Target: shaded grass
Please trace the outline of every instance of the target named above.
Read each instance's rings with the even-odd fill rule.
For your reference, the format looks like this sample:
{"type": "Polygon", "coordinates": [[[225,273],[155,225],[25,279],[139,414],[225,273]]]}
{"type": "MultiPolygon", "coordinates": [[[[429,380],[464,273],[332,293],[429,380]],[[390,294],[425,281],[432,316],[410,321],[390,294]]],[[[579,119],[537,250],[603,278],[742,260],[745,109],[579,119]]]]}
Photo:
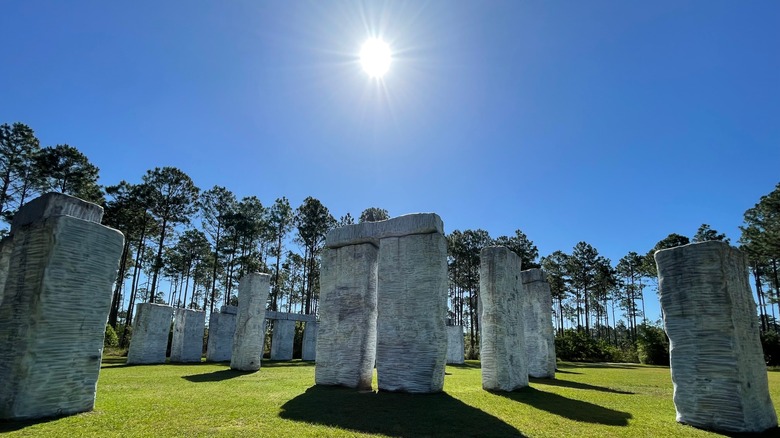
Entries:
{"type": "MultiPolygon", "coordinates": [[[[289,437],[310,436],[467,436],[548,437],[571,436],[583,437],[634,436],[662,437],[681,436],[720,436],[676,423],[669,368],[640,365],[560,363],[557,379],[531,379],[531,387],[511,393],[482,391],[479,363],[471,360],[462,366],[447,366],[444,394],[416,395],[379,392],[360,392],[344,388],[314,387],[314,364],[299,361],[283,362],[263,362],[260,372],[250,373],[231,371],[227,364],[155,365],[124,366],[124,358],[107,357],[103,361],[95,411],[74,416],[38,421],[0,423],[0,431],[9,436],[279,436],[289,437]]],[[[769,372],[770,391],[774,400],[780,402],[780,373],[769,372]]]]}

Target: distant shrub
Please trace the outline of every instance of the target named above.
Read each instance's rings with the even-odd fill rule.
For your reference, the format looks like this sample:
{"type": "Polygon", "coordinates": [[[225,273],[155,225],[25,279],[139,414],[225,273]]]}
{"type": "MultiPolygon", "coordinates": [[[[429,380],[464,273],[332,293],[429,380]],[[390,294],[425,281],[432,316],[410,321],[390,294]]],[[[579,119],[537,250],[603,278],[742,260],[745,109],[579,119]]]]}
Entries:
{"type": "Polygon", "coordinates": [[[768,331],[761,334],[761,342],[766,363],[769,366],[780,366],[780,335],[774,331],[768,331]]]}
{"type": "Polygon", "coordinates": [[[104,347],[118,347],[119,343],[119,339],[117,334],[113,327],[107,324],[105,330],[104,343],[104,347]]]}
{"type": "Polygon", "coordinates": [[[591,338],[583,331],[572,329],[566,329],[555,338],[556,355],[559,359],[569,361],[596,362],[612,362],[616,360],[615,356],[617,348],[612,346],[605,341],[591,338]]]}
{"type": "Polygon", "coordinates": [[[647,324],[638,325],[637,338],[637,352],[639,361],[643,364],[658,365],[669,365],[669,341],[663,329],[659,326],[647,324]]]}

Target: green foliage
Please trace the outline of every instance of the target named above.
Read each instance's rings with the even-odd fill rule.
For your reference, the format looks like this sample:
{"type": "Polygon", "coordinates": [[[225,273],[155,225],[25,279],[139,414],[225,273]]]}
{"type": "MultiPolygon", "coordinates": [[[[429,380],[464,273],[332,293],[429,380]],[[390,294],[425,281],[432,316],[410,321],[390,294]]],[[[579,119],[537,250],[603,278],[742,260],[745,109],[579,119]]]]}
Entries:
{"type": "Polygon", "coordinates": [[[761,334],[761,341],[763,349],[765,361],[768,366],[780,366],[780,335],[774,331],[768,331],[761,334]]]}
{"type": "Polygon", "coordinates": [[[119,347],[119,338],[116,332],[112,326],[106,325],[105,331],[104,342],[104,347],[119,347]]]}
{"type": "Polygon", "coordinates": [[[565,330],[555,338],[556,355],[561,360],[587,362],[613,362],[623,355],[616,347],[612,346],[605,341],[595,339],[587,335],[585,331],[570,329],[565,330]]]}
{"type": "Polygon", "coordinates": [[[374,222],[390,219],[389,212],[385,209],[375,207],[371,207],[364,210],[361,214],[359,218],[359,223],[374,222]]]}
{"type": "Polygon", "coordinates": [[[40,176],[40,192],[55,191],[71,195],[95,203],[102,203],[104,199],[102,191],[97,182],[99,169],[89,162],[88,158],[76,148],[66,144],[43,148],[36,157],[36,166],[40,176]]]}
{"type": "Polygon", "coordinates": [[[534,243],[519,229],[515,231],[515,236],[500,236],[494,240],[494,244],[507,247],[518,255],[521,260],[521,266],[523,270],[535,268],[539,268],[540,264],[537,262],[538,256],[538,250],[534,243]]]}
{"type": "Polygon", "coordinates": [[[660,326],[643,323],[638,326],[637,347],[638,358],[642,364],[655,365],[669,365],[669,341],[664,331],[660,326]]]}
{"type": "Polygon", "coordinates": [[[722,233],[718,233],[717,230],[712,229],[709,224],[702,224],[698,229],[691,242],[717,241],[721,241],[729,243],[730,239],[726,237],[726,235],[722,233]]]}

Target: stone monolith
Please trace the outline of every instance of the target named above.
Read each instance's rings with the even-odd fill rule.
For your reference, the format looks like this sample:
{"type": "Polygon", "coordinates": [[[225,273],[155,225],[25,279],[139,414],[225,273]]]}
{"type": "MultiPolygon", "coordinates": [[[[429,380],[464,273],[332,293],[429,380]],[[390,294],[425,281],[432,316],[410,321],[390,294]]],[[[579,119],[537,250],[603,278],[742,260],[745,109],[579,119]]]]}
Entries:
{"type": "Polygon", "coordinates": [[[446,318],[447,314],[447,243],[444,235],[437,232],[425,234],[416,234],[399,237],[385,237],[380,240],[378,276],[377,310],[377,377],[379,390],[415,393],[427,393],[440,392],[443,388],[447,348],[446,318]]]}
{"type": "Polygon", "coordinates": [[[337,385],[362,389],[371,389],[376,350],[377,326],[377,283],[378,249],[372,242],[323,249],[320,283],[319,323],[316,346],[315,383],[321,385],[337,385]]]}
{"type": "Polygon", "coordinates": [[[270,360],[291,360],[293,357],[293,351],[296,321],[292,320],[274,320],[271,344],[270,360]]]}
{"type": "Polygon", "coordinates": [[[231,369],[245,371],[256,371],[260,369],[264,346],[265,328],[265,312],[270,286],[270,278],[268,274],[252,273],[244,276],[239,282],[238,311],[230,365],[231,369]]]}
{"type": "Polygon", "coordinates": [[[463,326],[457,325],[452,326],[447,326],[447,364],[464,364],[465,362],[464,339],[463,326]]]}
{"type": "Polygon", "coordinates": [[[524,295],[524,342],[529,376],[536,378],[555,378],[556,360],[552,314],[552,298],[549,284],[543,271],[537,268],[521,271],[522,288],[524,295]]]}
{"type": "Polygon", "coordinates": [[[232,353],[232,345],[236,327],[236,319],[237,307],[233,306],[222,306],[221,312],[215,312],[211,314],[209,321],[209,328],[207,346],[206,360],[212,362],[230,361],[232,353]]]}
{"type": "Polygon", "coordinates": [[[745,258],[740,251],[723,242],[706,241],[655,252],[659,281],[659,292],[664,321],[664,327],[670,341],[670,361],[677,421],[700,428],[730,433],[759,432],[777,426],[776,414],[769,395],[767,373],[760,341],[756,307],[748,281],[748,270],[745,258]]]}
{"type": "Polygon", "coordinates": [[[481,250],[479,308],[481,332],[480,349],[483,388],[487,390],[512,391],[528,385],[528,372],[524,342],[524,327],[523,320],[524,296],[520,277],[521,263],[520,257],[505,247],[487,247],[481,250]]]}
{"type": "Polygon", "coordinates": [[[201,362],[203,346],[203,339],[205,328],[205,312],[190,309],[178,308],[174,310],[174,323],[170,358],[170,362],[175,363],[197,363],[201,362]]]}
{"type": "Polygon", "coordinates": [[[316,348],[318,324],[315,320],[310,322],[306,322],[304,328],[302,346],[302,361],[315,361],[316,357],[316,348]]]}
{"type": "Polygon", "coordinates": [[[124,239],[120,232],[101,225],[102,207],[62,194],[48,193],[23,206],[13,220],[9,238],[3,240],[0,258],[4,289],[0,306],[0,419],[11,420],[65,415],[92,410],[94,406],[106,325],[124,239]]]}
{"type": "Polygon", "coordinates": [[[173,308],[167,305],[148,303],[138,303],[136,307],[135,319],[133,325],[133,332],[127,358],[127,364],[165,364],[168,341],[173,313],[173,308]]]}

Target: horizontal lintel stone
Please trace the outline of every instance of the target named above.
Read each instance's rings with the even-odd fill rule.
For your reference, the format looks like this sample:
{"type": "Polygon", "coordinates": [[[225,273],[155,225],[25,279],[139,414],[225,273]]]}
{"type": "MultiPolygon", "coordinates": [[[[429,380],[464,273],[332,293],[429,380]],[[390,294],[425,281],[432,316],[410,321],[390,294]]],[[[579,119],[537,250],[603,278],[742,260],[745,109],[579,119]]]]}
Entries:
{"type": "Polygon", "coordinates": [[[436,213],[415,213],[396,217],[385,221],[371,222],[349,225],[331,230],[326,237],[325,246],[332,249],[350,245],[370,243],[378,247],[380,239],[391,237],[401,237],[410,235],[438,233],[444,234],[443,220],[436,213]]]}

